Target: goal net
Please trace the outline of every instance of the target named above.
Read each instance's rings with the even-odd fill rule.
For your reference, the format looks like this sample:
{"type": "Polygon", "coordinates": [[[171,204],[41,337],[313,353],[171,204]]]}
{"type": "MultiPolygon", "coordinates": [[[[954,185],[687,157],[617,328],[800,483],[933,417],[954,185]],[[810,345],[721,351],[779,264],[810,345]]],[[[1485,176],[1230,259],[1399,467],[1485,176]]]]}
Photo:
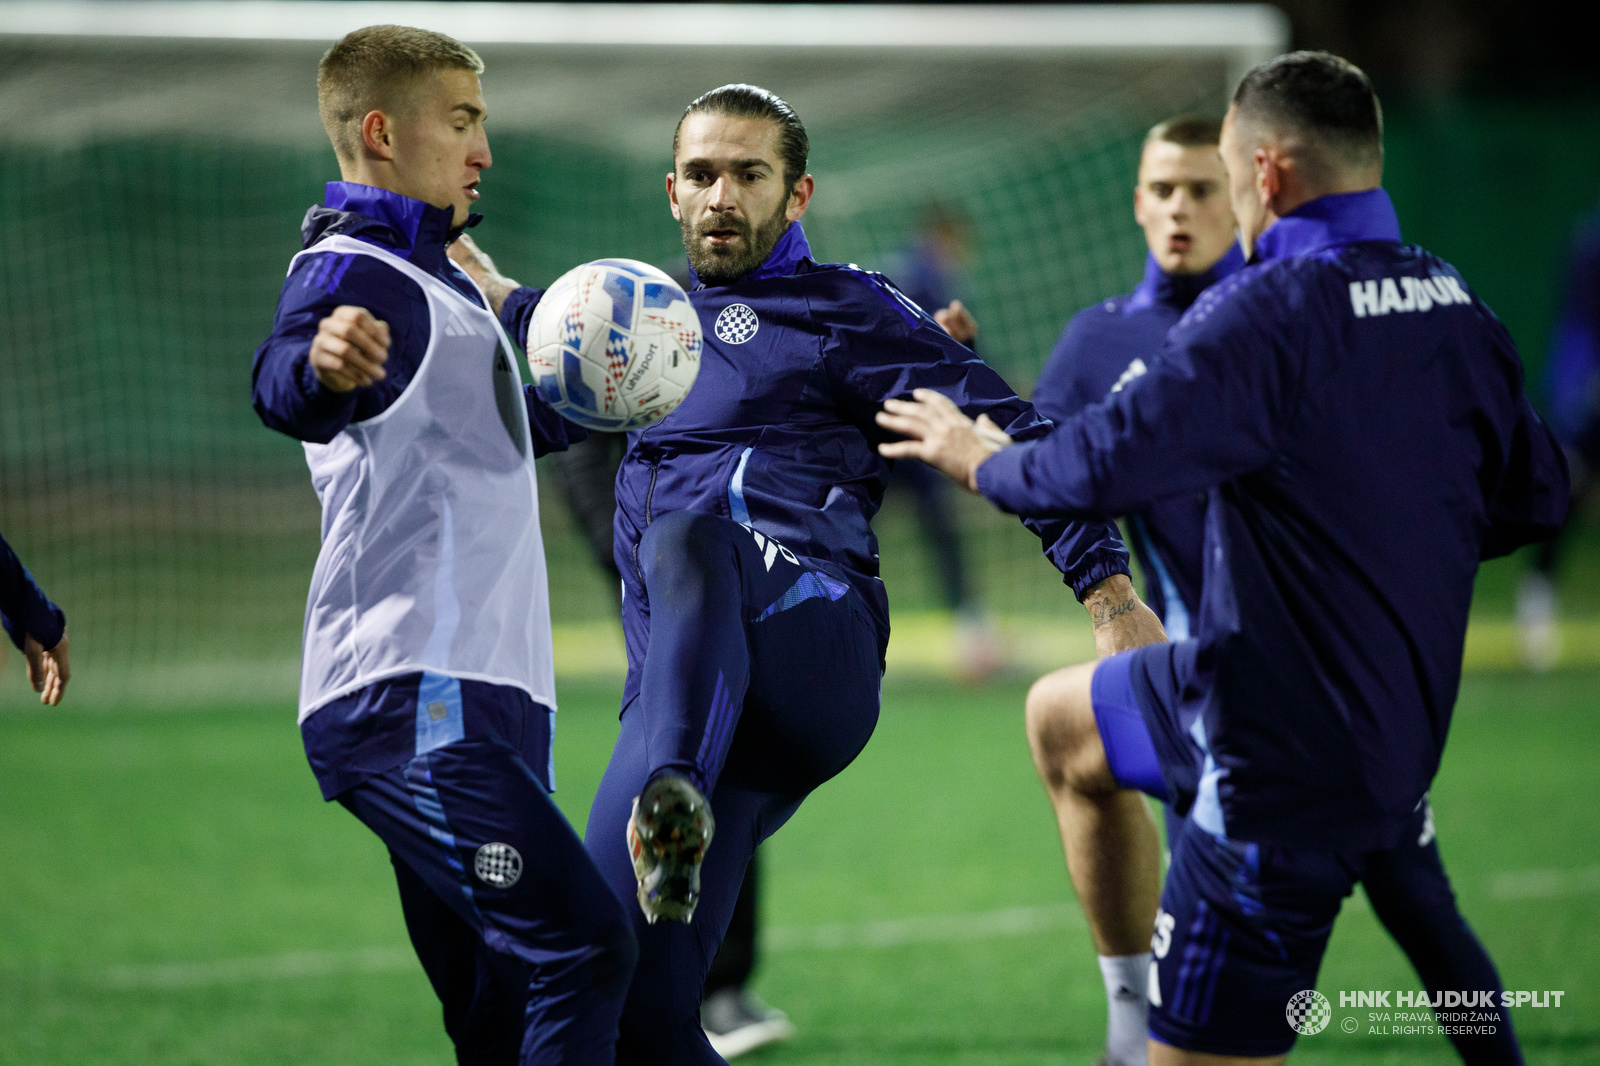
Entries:
{"type": "MultiPolygon", "coordinates": [[[[284,692],[297,658],[305,591],[317,546],[318,512],[298,446],[262,427],[250,408],[250,353],[265,336],[302,215],[337,171],[315,114],[314,69],[322,50],[346,31],[380,21],[426,26],[470,42],[483,54],[494,165],[485,177],[480,238],[509,273],[537,286],[587,259],[619,255],[675,267],[683,252],[662,194],[673,124],[689,98],[731,80],[763,84],[793,103],[811,132],[817,192],[805,224],[817,258],[889,270],[930,204],[966,217],[972,243],[959,291],[981,322],[981,353],[1025,395],[1068,316],[1136,282],[1145,255],[1130,199],[1141,136],[1152,123],[1183,111],[1220,112],[1238,75],[1285,46],[1287,24],[1273,7],[1241,5],[996,7],[210,2],[4,2],[0,18],[0,243],[10,251],[0,264],[0,528],[67,612],[84,691],[111,684],[158,699],[188,691],[284,692]]],[[[1070,603],[1030,534],[976,500],[957,501],[975,586],[995,613],[1061,614],[1070,603]]],[[[604,621],[613,603],[556,496],[547,490],[545,527],[557,624],[604,621]]],[[[892,500],[878,524],[886,580],[896,612],[939,604],[910,505],[892,500]]]]}

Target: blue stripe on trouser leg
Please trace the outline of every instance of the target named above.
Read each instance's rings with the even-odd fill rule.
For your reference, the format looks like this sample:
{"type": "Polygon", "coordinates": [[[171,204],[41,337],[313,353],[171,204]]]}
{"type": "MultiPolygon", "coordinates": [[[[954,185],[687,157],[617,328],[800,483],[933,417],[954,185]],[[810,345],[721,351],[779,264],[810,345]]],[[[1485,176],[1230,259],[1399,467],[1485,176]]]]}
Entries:
{"type": "Polygon", "coordinates": [[[1229,840],[1206,833],[1191,819],[1185,821],[1173,847],[1152,948],[1154,964],[1149,1021],[1151,1037],[1175,1048],[1218,1055],[1260,1057],[1285,1054],[1297,1035],[1286,1023],[1286,1009],[1295,994],[1313,987],[1338,909],[1362,871],[1364,854],[1326,849],[1299,849],[1229,840]]]}
{"type": "Polygon", "coordinates": [[[382,839],[394,854],[411,940],[445,1008],[446,1023],[462,1063],[611,1063],[617,1023],[636,951],[626,915],[524,757],[546,754],[515,750],[498,732],[474,730],[471,702],[464,707],[465,738],[428,751],[400,769],[371,777],[338,798],[382,839]]]}
{"type": "Polygon", "coordinates": [[[786,609],[770,612],[812,571],[768,538],[725,518],[680,512],[654,522],[640,545],[651,622],[637,698],[624,712],[619,740],[590,813],[585,842],[618,898],[633,899],[636,884],[624,834],[633,800],[650,776],[668,768],[705,782],[717,828],[702,870],[701,896],[692,925],[667,921],[649,927],[636,905],[629,908],[640,943],[639,969],[623,1014],[617,1066],[682,1066],[720,1063],[698,1025],[701,986],[736,903],[746,866],[755,845],[791,815],[807,792],[848,765],[866,743],[876,721],[881,673],[876,634],[850,593],[833,596],[822,581],[804,583],[821,594],[796,596],[786,609]]]}
{"type": "Polygon", "coordinates": [[[837,601],[849,591],[849,586],[844,581],[808,571],[801,574],[792,586],[775,602],[768,606],[755,618],[759,622],[775,614],[789,609],[808,599],[822,597],[837,601]]]}

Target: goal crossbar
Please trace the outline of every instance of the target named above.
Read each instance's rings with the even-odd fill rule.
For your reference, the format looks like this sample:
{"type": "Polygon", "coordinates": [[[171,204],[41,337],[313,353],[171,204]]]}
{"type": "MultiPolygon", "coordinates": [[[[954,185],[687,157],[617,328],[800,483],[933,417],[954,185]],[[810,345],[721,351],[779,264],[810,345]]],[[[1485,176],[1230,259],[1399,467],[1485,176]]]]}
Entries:
{"type": "Polygon", "coordinates": [[[1266,57],[1283,48],[1289,33],[1284,13],[1269,4],[1087,5],[1012,6],[653,4],[371,2],[326,3],[315,0],[12,0],[0,4],[0,34],[103,37],[275,40],[333,40],[354,29],[376,23],[398,23],[445,31],[469,43],[617,47],[923,48],[1142,51],[1235,51],[1266,57]]]}

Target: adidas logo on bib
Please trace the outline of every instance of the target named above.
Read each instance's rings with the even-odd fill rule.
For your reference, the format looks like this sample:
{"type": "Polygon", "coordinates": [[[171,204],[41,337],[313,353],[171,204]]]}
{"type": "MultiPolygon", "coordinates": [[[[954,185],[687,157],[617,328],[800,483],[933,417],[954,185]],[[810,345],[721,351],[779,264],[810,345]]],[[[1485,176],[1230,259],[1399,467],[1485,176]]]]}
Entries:
{"type": "Polygon", "coordinates": [[[446,318],[443,331],[445,335],[455,337],[464,337],[477,335],[479,331],[457,314],[451,313],[446,318]]]}

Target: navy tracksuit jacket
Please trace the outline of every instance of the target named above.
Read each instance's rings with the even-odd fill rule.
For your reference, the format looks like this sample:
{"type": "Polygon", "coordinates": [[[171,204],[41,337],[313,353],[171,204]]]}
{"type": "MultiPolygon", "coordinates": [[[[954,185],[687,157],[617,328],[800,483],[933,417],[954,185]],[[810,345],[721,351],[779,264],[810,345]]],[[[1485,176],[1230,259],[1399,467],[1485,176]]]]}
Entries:
{"type": "Polygon", "coordinates": [[[1204,293],[1172,330],[1160,357],[1115,395],[1062,422],[1048,439],[1007,449],[980,466],[979,490],[999,507],[1022,515],[1100,517],[1134,511],[1171,496],[1207,490],[1203,589],[1185,700],[1198,711],[1215,765],[1225,831],[1238,839],[1327,847],[1384,848],[1394,846],[1436,772],[1457,692],[1473,580],[1479,562],[1553,534],[1565,516],[1569,482],[1560,450],[1524,394],[1521,365],[1508,333],[1450,265],[1420,248],[1404,245],[1388,194],[1379,189],[1311,200],[1262,234],[1251,263],[1204,293]]]}
{"type": "MultiPolygon", "coordinates": [[[[802,227],[793,223],[762,267],[733,286],[697,287],[689,294],[705,333],[705,348],[697,381],[685,401],[663,421],[632,434],[617,480],[616,559],[625,583],[624,630],[630,660],[624,705],[638,695],[639,673],[649,633],[649,613],[636,551],[646,528],[664,513],[692,511],[732,518],[774,539],[809,565],[846,582],[861,596],[872,616],[883,652],[889,638],[889,614],[870,522],[881,504],[891,465],[875,449],[887,436],[872,420],[886,398],[907,397],[918,386],[942,391],[973,417],[984,412],[1018,441],[1046,436],[1050,425],[969,349],[960,345],[878,273],[813,260],[802,227]],[[745,340],[725,327],[742,306],[752,312],[759,326],[745,340]]],[[[1031,517],[1025,522],[1042,540],[1047,554],[1077,595],[1114,573],[1127,573],[1127,553],[1113,525],[1031,517]]],[[[509,297],[500,314],[510,336],[522,339],[540,292],[522,288],[509,297]]]]}
{"type": "MultiPolygon", "coordinates": [[[[1170,330],[1204,289],[1243,266],[1243,256],[1235,244],[1207,271],[1194,275],[1173,275],[1162,271],[1152,256],[1147,259],[1144,277],[1132,293],[1116,296],[1082,310],[1066,326],[1036,384],[1031,401],[1039,412],[1056,424],[1101,401],[1147,371],[1170,330]]],[[[1205,493],[1197,491],[1159,500],[1128,516],[1128,531],[1146,576],[1145,601],[1162,620],[1170,640],[1189,638],[1201,588],[1205,493]]]]}
{"type": "MultiPolygon", "coordinates": [[[[1132,293],[1113,297],[1078,312],[1066,327],[1037,383],[1032,400],[1037,410],[1059,423],[1100,402],[1148,370],[1165,344],[1166,334],[1204,289],[1237,271],[1244,260],[1236,244],[1213,267],[1198,275],[1170,275],[1150,257],[1143,280],[1132,293]]],[[[1414,828],[1392,850],[1368,855],[1362,881],[1375,912],[1410,959],[1429,991],[1502,988],[1492,961],[1457,906],[1432,828],[1432,810],[1418,809],[1414,828]]],[[[1133,547],[1147,578],[1147,602],[1161,615],[1171,640],[1187,639],[1190,621],[1199,613],[1207,493],[1197,492],[1160,500],[1127,517],[1133,547]]],[[[1508,1017],[1493,1034],[1452,1033],[1451,1038],[1467,1064],[1516,1063],[1522,1061],[1508,1017]]],[[[1169,808],[1168,841],[1176,841],[1183,830],[1169,808]]]]}
{"type": "MultiPolygon", "coordinates": [[[[1019,439],[1042,439],[1050,427],[971,351],[956,342],[879,274],[812,260],[801,225],[791,224],[761,268],[729,285],[694,288],[690,295],[706,336],[698,378],[685,401],[662,421],[632,435],[617,480],[615,555],[625,583],[624,622],[629,662],[620,735],[591,812],[585,843],[619,896],[634,888],[624,835],[632,801],[655,772],[683,772],[707,793],[718,827],[702,869],[702,892],[693,925],[634,922],[641,958],[620,1026],[618,1065],[720,1063],[699,1026],[700,985],[729,920],[748,857],[797,809],[805,795],[854,759],[875,726],[890,619],[870,523],[882,500],[891,467],[875,450],[884,435],[873,420],[883,401],[925,386],[942,391],[974,416],[983,411],[1019,439]]],[[[1127,568],[1126,552],[1112,526],[1048,520],[1028,522],[1076,592],[1127,568]]],[[[509,333],[523,337],[538,293],[519,289],[501,309],[509,333]]]]}

